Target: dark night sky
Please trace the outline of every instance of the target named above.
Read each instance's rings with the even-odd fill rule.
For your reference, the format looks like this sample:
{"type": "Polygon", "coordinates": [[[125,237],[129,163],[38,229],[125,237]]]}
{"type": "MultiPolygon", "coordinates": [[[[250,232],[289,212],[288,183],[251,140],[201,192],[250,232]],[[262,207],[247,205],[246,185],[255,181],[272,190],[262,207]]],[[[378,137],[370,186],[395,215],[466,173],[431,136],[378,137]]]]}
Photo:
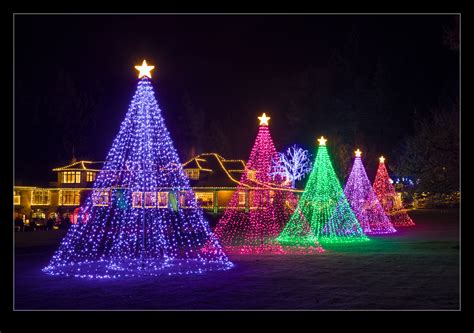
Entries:
{"type": "MultiPolygon", "coordinates": [[[[231,140],[231,152],[229,158],[247,158],[254,140],[258,125],[256,118],[262,111],[269,112],[272,135],[278,150],[292,143],[300,143],[310,148],[316,136],[321,134],[325,124],[315,125],[314,132],[306,132],[297,137],[287,136],[284,112],[286,82],[309,67],[324,68],[332,59],[335,50],[343,47],[351,30],[357,30],[360,55],[369,66],[381,58],[392,81],[392,87],[398,94],[400,101],[399,117],[408,125],[399,126],[399,137],[411,134],[413,110],[425,115],[438,101],[438,97],[448,89],[457,90],[446,84],[458,81],[458,55],[445,47],[441,42],[443,27],[452,24],[453,16],[156,16],[15,16],[15,94],[15,179],[25,184],[54,180],[50,169],[69,163],[72,153],[63,152],[61,140],[65,129],[53,123],[52,116],[40,107],[34,107],[34,101],[44,95],[52,95],[51,81],[58,66],[68,73],[79,90],[91,92],[101,99],[93,114],[95,129],[87,134],[94,143],[76,152],[77,158],[104,160],[126,112],[137,82],[136,71],[133,66],[145,59],[157,68],[152,74],[156,94],[167,124],[174,139],[182,134],[176,126],[177,119],[182,116],[184,91],[188,91],[195,106],[203,110],[206,116],[217,120],[231,140]]],[[[388,153],[395,147],[392,139],[380,143],[388,153]]],[[[180,151],[181,159],[186,159],[186,154],[180,151]]]]}

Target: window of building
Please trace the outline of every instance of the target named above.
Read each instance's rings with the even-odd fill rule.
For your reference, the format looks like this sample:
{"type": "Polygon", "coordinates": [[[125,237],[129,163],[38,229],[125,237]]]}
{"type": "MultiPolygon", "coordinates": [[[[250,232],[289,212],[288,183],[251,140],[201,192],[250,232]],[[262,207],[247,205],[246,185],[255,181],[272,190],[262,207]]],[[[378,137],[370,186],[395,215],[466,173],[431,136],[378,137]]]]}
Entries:
{"type": "Polygon", "coordinates": [[[92,197],[93,205],[96,206],[108,206],[110,201],[110,191],[106,190],[94,190],[92,197]]]}
{"type": "Polygon", "coordinates": [[[63,172],[62,184],[63,183],[80,183],[81,181],[81,173],[80,171],[77,171],[73,172],[63,172]]]}
{"type": "Polygon", "coordinates": [[[20,205],[20,193],[18,191],[14,191],[14,205],[20,205]]]}
{"type": "Polygon", "coordinates": [[[132,207],[135,208],[143,208],[143,192],[133,192],[132,195],[132,207]]]}
{"type": "Polygon", "coordinates": [[[266,202],[265,197],[265,191],[257,190],[249,190],[248,193],[248,205],[250,209],[256,209],[266,202]]]}
{"type": "Polygon", "coordinates": [[[200,206],[205,208],[209,208],[213,206],[214,197],[214,193],[212,192],[196,192],[195,195],[196,199],[200,206]]]}
{"type": "Polygon", "coordinates": [[[245,206],[246,202],[246,195],[245,191],[239,191],[238,194],[238,205],[241,206],[245,206]]]}
{"type": "Polygon", "coordinates": [[[50,203],[50,191],[48,190],[33,190],[32,192],[31,205],[49,205],[50,203]]]}
{"type": "Polygon", "coordinates": [[[195,197],[194,196],[192,191],[190,190],[186,190],[184,191],[180,191],[178,195],[179,205],[184,208],[193,207],[193,201],[195,197]]]}
{"type": "Polygon", "coordinates": [[[86,176],[86,181],[89,182],[93,182],[95,179],[96,174],[95,172],[87,171],[86,176]]]}
{"type": "Polygon", "coordinates": [[[263,204],[272,203],[273,203],[275,195],[275,191],[271,190],[255,190],[250,192],[249,202],[250,201],[252,206],[259,206],[263,204]]]}
{"type": "Polygon", "coordinates": [[[199,179],[200,171],[199,169],[184,169],[185,172],[188,178],[191,179],[197,180],[199,179]]]}
{"type": "Polygon", "coordinates": [[[248,170],[247,173],[247,179],[250,180],[256,180],[256,171],[254,170],[248,170]]]}
{"type": "Polygon", "coordinates": [[[402,208],[402,194],[401,192],[397,192],[395,197],[394,198],[394,206],[399,209],[400,208],[402,208]]]}
{"type": "Polygon", "coordinates": [[[14,191],[14,205],[20,205],[20,196],[18,192],[14,191]]]}
{"type": "Polygon", "coordinates": [[[145,192],[144,195],[144,204],[145,208],[156,208],[157,204],[157,193],[155,192],[145,192]]]}
{"type": "Polygon", "coordinates": [[[157,192],[157,204],[158,208],[168,208],[168,192],[157,192]]]}
{"type": "Polygon", "coordinates": [[[76,206],[80,204],[80,191],[76,190],[60,190],[59,195],[60,196],[59,203],[62,205],[67,205],[76,206]]]}

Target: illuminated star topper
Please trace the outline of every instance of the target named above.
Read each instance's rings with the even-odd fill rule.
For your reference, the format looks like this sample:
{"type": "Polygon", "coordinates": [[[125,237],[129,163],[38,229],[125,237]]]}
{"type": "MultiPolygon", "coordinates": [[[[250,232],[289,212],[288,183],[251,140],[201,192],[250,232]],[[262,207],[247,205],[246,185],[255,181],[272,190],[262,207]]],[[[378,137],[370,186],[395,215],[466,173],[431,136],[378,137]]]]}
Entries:
{"type": "Polygon", "coordinates": [[[322,137],[316,140],[318,141],[320,146],[325,146],[326,144],[327,139],[324,138],[324,136],[320,136],[322,137]]]}
{"type": "Polygon", "coordinates": [[[361,157],[361,153],[362,153],[358,148],[355,152],[355,156],[357,157],[361,157]]]}
{"type": "Polygon", "coordinates": [[[135,67],[139,72],[139,76],[137,77],[142,78],[143,76],[147,76],[149,78],[151,78],[151,70],[153,70],[155,66],[148,66],[145,59],[143,62],[141,66],[135,66],[135,67]]]}
{"type": "Polygon", "coordinates": [[[268,126],[268,122],[270,118],[269,116],[268,118],[264,112],[261,117],[258,117],[258,118],[260,121],[260,125],[264,125],[268,126]]]}
{"type": "Polygon", "coordinates": [[[384,163],[385,159],[382,155],[379,159],[380,163],[384,163]]]}

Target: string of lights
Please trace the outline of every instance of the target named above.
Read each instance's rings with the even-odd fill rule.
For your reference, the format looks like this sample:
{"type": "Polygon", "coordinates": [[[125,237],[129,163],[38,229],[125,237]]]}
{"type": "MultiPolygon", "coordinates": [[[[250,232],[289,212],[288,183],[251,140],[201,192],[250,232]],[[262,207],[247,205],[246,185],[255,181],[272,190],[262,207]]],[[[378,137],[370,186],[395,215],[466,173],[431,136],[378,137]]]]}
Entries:
{"type": "Polygon", "coordinates": [[[326,145],[326,139],[322,136],[319,140],[319,145],[313,167],[304,191],[292,216],[278,238],[280,242],[290,243],[298,245],[303,245],[318,240],[323,244],[328,243],[359,242],[368,240],[361,227],[345,196],[341,186],[333,168],[326,145]]]}
{"type": "MultiPolygon", "coordinates": [[[[271,177],[272,161],[278,157],[269,129],[268,122],[270,118],[264,113],[259,119],[261,124],[245,170],[235,191],[222,217],[217,224],[215,232],[228,253],[250,254],[265,253],[283,254],[300,250],[296,247],[288,248],[275,240],[291,214],[297,200],[293,193],[264,187],[255,187],[255,183],[270,185],[277,184],[281,190],[284,186],[285,179],[281,177],[271,177]],[[249,207],[248,211],[238,208],[249,207]]],[[[322,248],[315,241],[313,249],[317,252],[321,252],[322,248]]]]}
{"type": "Polygon", "coordinates": [[[397,227],[414,226],[415,224],[406,211],[403,205],[401,198],[398,196],[392,183],[385,165],[385,159],[382,155],[379,159],[379,164],[376,176],[374,181],[373,188],[385,212],[393,225],[397,227]]]}
{"type": "Polygon", "coordinates": [[[364,233],[369,234],[387,234],[396,232],[396,230],[386,215],[374,191],[366,173],[361,157],[361,151],[357,149],[352,169],[345,186],[344,192],[351,206],[359,221],[364,233]]]}
{"type": "Polygon", "coordinates": [[[123,276],[202,273],[208,271],[230,269],[233,265],[227,257],[204,217],[179,160],[155,97],[151,81],[150,67],[144,61],[142,66],[135,66],[140,72],[138,85],[124,120],[108,154],[102,170],[97,176],[91,194],[81,208],[77,224],[71,227],[47,266],[42,270],[48,274],[92,278],[114,278],[123,276]],[[165,193],[161,188],[170,188],[165,193]],[[169,169],[174,172],[162,172],[169,169]]]}

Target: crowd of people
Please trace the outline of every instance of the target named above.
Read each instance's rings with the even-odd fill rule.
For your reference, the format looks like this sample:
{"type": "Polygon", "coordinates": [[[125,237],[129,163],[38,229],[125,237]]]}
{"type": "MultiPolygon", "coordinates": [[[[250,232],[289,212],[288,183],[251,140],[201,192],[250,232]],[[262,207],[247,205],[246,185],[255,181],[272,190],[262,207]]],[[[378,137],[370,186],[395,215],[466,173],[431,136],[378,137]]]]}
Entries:
{"type": "Polygon", "coordinates": [[[48,231],[62,229],[69,229],[72,223],[69,216],[62,218],[55,218],[51,216],[46,220],[45,218],[32,218],[29,220],[25,220],[22,216],[17,216],[14,221],[15,231],[33,231],[44,230],[48,231]]]}

